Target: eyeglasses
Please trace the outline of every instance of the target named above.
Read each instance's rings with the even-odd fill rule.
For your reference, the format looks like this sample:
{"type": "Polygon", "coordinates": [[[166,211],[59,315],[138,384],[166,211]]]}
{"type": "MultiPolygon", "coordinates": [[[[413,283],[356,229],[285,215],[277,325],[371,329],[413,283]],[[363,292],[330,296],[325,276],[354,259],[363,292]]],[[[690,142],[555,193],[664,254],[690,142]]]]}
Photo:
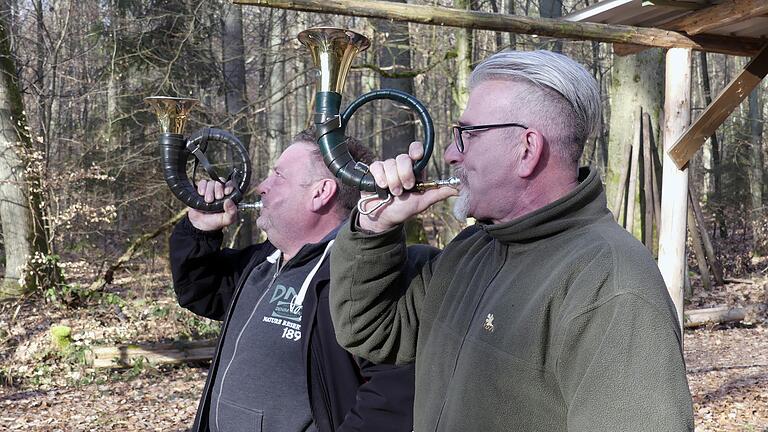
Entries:
{"type": "Polygon", "coordinates": [[[524,129],[528,129],[527,126],[517,123],[505,123],[501,124],[479,125],[464,126],[456,125],[451,126],[453,140],[459,152],[463,154],[464,150],[463,133],[469,131],[481,131],[500,128],[515,127],[519,127],[524,129]]]}

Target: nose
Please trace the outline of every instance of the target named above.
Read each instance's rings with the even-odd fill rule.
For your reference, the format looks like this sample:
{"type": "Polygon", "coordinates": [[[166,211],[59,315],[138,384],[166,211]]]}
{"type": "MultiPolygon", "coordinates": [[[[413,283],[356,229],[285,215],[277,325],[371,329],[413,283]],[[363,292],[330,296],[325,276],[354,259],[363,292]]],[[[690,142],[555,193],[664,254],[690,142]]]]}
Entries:
{"type": "Polygon", "coordinates": [[[454,165],[460,163],[463,159],[464,154],[459,152],[457,147],[456,147],[455,143],[450,144],[452,145],[447,146],[445,150],[443,155],[444,161],[450,165],[454,165]]]}
{"type": "Polygon", "coordinates": [[[270,175],[258,184],[256,188],[259,195],[262,195],[266,194],[271,177],[271,175],[270,175]]]}

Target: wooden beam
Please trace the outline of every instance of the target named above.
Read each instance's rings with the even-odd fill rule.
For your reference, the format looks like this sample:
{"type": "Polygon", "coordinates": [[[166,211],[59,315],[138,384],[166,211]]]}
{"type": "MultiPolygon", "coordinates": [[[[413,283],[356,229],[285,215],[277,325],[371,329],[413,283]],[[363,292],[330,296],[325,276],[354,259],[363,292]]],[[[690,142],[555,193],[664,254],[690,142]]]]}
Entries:
{"type": "Polygon", "coordinates": [[[236,4],[260,6],[311,12],[386,19],[433,25],[518,33],[577,40],[590,40],[614,43],[625,43],[655,47],[669,48],[678,47],[736,55],[753,55],[761,48],[764,41],[753,38],[737,38],[720,36],[702,35],[692,37],[673,31],[650,28],[583,22],[575,22],[558,19],[536,18],[524,16],[455,9],[454,8],[366,0],[233,0],[236,4]]]}
{"type": "Polygon", "coordinates": [[[764,0],[727,0],[719,4],[714,5],[686,15],[670,22],[663,24],[663,28],[685,32],[690,35],[694,35],[705,32],[750,18],[759,16],[768,13],[768,2],[764,0]]]}
{"type": "MultiPolygon", "coordinates": [[[[677,309],[679,324],[683,324],[683,309],[686,253],[685,255],[688,191],[688,169],[680,170],[675,168],[667,153],[665,153],[661,199],[661,225],[659,233],[659,246],[658,265],[670,295],[677,309]]],[[[666,55],[666,71],[663,134],[665,146],[673,142],[685,129],[690,122],[691,86],[691,67],[692,59],[690,50],[675,48],[668,51],[666,55]]]]}
{"type": "Polygon", "coordinates": [[[668,154],[677,167],[681,169],[687,164],[690,159],[731,113],[740,104],[768,73],[768,44],[766,44],[760,52],[744,69],[740,74],[731,81],[728,85],[706,109],[701,115],[669,149],[668,154]]]}

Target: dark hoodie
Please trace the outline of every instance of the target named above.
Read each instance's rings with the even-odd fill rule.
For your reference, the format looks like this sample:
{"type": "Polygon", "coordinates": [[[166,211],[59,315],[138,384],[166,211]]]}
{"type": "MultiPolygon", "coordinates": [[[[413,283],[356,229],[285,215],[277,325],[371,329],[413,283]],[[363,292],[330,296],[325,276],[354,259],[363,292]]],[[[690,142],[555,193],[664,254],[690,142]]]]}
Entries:
{"type": "MultiPolygon", "coordinates": [[[[303,299],[301,325],[303,336],[300,340],[304,354],[305,366],[302,371],[306,376],[310,407],[315,427],[321,432],[340,431],[408,431],[412,430],[413,366],[399,367],[380,365],[354,358],[336,343],[328,306],[329,264],[327,258],[310,281],[303,299]]],[[[221,249],[222,233],[197,231],[186,218],[175,227],[170,241],[171,263],[175,289],[180,305],[199,315],[223,321],[220,342],[212,362],[192,431],[201,432],[208,431],[212,384],[219,372],[221,343],[227,334],[232,305],[237,302],[247,277],[255,267],[266,260],[276,250],[268,241],[239,250],[221,249]]],[[[287,264],[295,268],[306,266],[306,273],[310,272],[333,235],[329,235],[322,243],[305,245],[287,264]]],[[[436,249],[427,247],[418,247],[410,250],[415,263],[425,261],[435,254],[436,249]]],[[[249,284],[266,290],[271,280],[265,280],[260,283],[252,280],[249,284]]]]}

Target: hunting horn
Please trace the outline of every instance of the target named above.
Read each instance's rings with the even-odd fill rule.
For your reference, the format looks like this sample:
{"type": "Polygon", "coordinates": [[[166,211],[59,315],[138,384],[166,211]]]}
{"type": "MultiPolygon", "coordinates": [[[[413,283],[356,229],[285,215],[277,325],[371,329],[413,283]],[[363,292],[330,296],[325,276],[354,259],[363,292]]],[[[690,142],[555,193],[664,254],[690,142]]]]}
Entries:
{"type": "MultiPolygon", "coordinates": [[[[428,164],[434,145],[434,129],[432,119],[423,104],[410,94],[394,89],[380,89],[364,94],[352,102],[340,116],[341,96],[347,74],[356,55],[371,46],[368,38],[352,30],[328,27],[319,27],[305,30],[299,33],[298,40],[309,49],[315,66],[320,71],[317,82],[314,121],[317,133],[317,142],[324,160],[330,171],[345,184],[353,186],[363,191],[378,192],[381,199],[392,196],[386,191],[379,190],[366,165],[353,159],[347,148],[345,141],[345,128],[352,115],[363,105],[374,100],[389,99],[406,105],[417,115],[424,129],[424,138],[423,143],[424,157],[413,165],[414,173],[418,175],[428,164]]],[[[416,184],[415,191],[444,186],[457,186],[458,179],[454,178],[416,184]]],[[[361,201],[358,207],[362,213],[365,201],[361,201]]],[[[373,212],[378,206],[368,211],[373,212]]],[[[381,205],[389,201],[382,201],[381,205]]]]}
{"type": "Polygon", "coordinates": [[[160,124],[161,132],[159,140],[164,178],[174,195],[186,205],[197,210],[210,213],[223,211],[224,200],[230,199],[241,209],[261,209],[261,202],[242,203],[243,195],[248,188],[252,171],[248,151],[234,135],[224,130],[209,128],[200,129],[188,138],[184,137],[183,133],[188,114],[199,101],[195,99],[160,96],[152,96],[144,99],[154,111],[160,124]],[[194,172],[199,163],[212,179],[223,184],[228,182],[234,190],[222,198],[209,203],[205,202],[204,197],[198,194],[196,187],[187,174],[187,162],[191,155],[196,158],[194,172]],[[209,142],[219,142],[231,149],[233,161],[229,175],[225,178],[220,177],[206,155],[209,142]]]}

